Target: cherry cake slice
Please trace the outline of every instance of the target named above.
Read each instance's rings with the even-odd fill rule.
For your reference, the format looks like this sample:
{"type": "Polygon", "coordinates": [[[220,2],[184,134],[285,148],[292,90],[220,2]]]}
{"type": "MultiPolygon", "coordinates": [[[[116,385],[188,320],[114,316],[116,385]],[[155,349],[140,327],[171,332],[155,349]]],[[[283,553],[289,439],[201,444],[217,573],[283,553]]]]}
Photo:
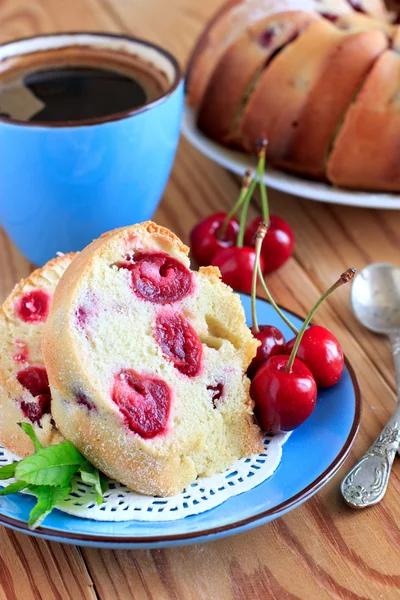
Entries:
{"type": "Polygon", "coordinates": [[[62,434],[56,429],[51,413],[51,401],[50,388],[41,350],[41,340],[43,327],[48,315],[54,290],[60,278],[71,262],[73,255],[69,254],[53,259],[42,268],[35,271],[26,279],[17,284],[0,309],[0,443],[19,456],[27,456],[34,451],[32,442],[20,428],[17,423],[27,422],[32,424],[39,439],[44,446],[62,441],[62,434]]]}
{"type": "Polygon", "coordinates": [[[257,344],[246,325],[244,313],[239,297],[220,281],[219,270],[213,267],[202,268],[198,273],[190,270],[188,250],[175,235],[150,221],[108,233],[84,249],[70,267],[57,290],[45,328],[43,350],[51,388],[53,416],[60,431],[94,464],[109,476],[142,493],[163,496],[177,494],[199,476],[207,476],[224,470],[237,459],[261,451],[261,433],[254,420],[246,369],[256,351],[257,344]]]}

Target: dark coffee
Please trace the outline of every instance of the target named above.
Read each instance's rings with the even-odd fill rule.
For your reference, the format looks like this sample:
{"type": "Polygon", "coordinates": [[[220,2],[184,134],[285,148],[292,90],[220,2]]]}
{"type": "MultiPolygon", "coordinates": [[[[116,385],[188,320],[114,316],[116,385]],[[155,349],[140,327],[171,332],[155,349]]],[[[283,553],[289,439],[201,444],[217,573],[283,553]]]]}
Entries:
{"type": "Polygon", "coordinates": [[[91,48],[68,47],[49,51],[43,51],[19,57],[13,57],[2,62],[0,66],[0,110],[1,116],[15,120],[47,123],[84,121],[90,119],[99,119],[137,108],[155,100],[163,94],[167,86],[166,77],[153,66],[146,63],[137,57],[126,54],[91,48]]]}

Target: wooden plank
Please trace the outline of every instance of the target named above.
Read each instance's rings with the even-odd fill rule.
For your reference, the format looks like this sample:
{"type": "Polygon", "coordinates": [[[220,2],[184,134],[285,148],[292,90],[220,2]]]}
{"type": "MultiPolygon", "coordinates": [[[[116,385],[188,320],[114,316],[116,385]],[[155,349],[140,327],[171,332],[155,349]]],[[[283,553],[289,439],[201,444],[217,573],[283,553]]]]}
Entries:
{"type": "MultiPolygon", "coordinates": [[[[345,468],[313,499],[278,521],[230,539],[203,545],[148,552],[111,551],[82,549],[91,579],[77,549],[35,540],[1,529],[1,598],[94,598],[93,581],[99,598],[106,599],[250,599],[256,598],[318,600],[328,598],[370,599],[399,597],[400,571],[398,561],[400,471],[398,462],[384,503],[366,512],[354,512],[344,506],[337,489],[345,468]],[[46,565],[51,563],[51,581],[46,565]]],[[[271,192],[271,208],[293,225],[297,239],[295,257],[277,273],[267,279],[276,300],[303,315],[319,295],[343,269],[351,264],[359,268],[371,260],[389,260],[400,263],[399,230],[399,213],[326,206],[271,192]]],[[[0,5],[3,27],[0,33],[3,40],[40,31],[84,29],[105,29],[136,34],[162,44],[175,53],[183,65],[191,46],[207,18],[216,8],[212,0],[194,4],[189,0],[174,0],[167,3],[156,0],[71,0],[61,6],[56,0],[44,0],[28,4],[23,0],[7,0],[0,5]]],[[[315,320],[337,333],[359,376],[364,397],[364,410],[361,430],[346,468],[362,453],[377,434],[394,406],[394,383],[389,346],[362,329],[352,317],[348,289],[342,291],[322,308],[315,320]]],[[[237,195],[237,180],[203,157],[182,140],[172,175],[156,217],[157,221],[172,228],[187,242],[190,229],[200,218],[211,212],[228,209],[237,195]]],[[[30,267],[2,234],[0,238],[0,258],[3,269],[0,279],[0,293],[3,298],[16,280],[29,272],[30,267]]],[[[254,207],[250,216],[258,213],[254,207]]]]}
{"type": "Polygon", "coordinates": [[[64,600],[93,600],[97,598],[92,581],[78,548],[61,544],[48,542],[38,539],[0,527],[0,597],[9,600],[23,600],[51,599],[64,600]]]}

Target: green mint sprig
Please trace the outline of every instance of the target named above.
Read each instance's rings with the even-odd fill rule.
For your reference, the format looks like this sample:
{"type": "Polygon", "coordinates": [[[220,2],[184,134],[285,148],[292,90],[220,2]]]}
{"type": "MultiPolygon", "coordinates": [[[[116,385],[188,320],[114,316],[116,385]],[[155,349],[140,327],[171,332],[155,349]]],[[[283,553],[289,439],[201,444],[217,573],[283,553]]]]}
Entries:
{"type": "Polygon", "coordinates": [[[0,480],[15,478],[15,482],[0,490],[0,496],[16,493],[23,490],[28,490],[37,497],[37,503],[30,512],[28,524],[31,529],[37,528],[58,503],[65,499],[70,494],[72,487],[72,479],[79,473],[83,482],[92,485],[96,491],[98,504],[103,503],[103,494],[108,488],[108,481],[105,475],[101,473],[88,461],[82,456],[70,441],[66,441],[44,448],[37,437],[31,424],[21,422],[20,426],[33,442],[35,453],[18,462],[0,467],[0,480]]]}

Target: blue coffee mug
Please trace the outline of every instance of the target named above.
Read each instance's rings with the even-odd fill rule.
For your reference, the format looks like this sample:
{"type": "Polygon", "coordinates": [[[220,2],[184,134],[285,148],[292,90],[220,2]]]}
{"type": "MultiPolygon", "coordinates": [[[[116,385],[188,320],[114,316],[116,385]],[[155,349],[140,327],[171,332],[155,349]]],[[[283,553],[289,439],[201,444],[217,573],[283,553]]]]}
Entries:
{"type": "Polygon", "coordinates": [[[78,45],[120,50],[140,57],[164,73],[168,82],[168,88],[161,98],[135,109],[103,118],[71,123],[52,123],[24,122],[0,117],[0,221],[6,232],[26,258],[35,264],[42,265],[59,251],[66,252],[79,250],[105,231],[118,227],[149,219],[158,206],[170,173],[178,142],[183,103],[183,82],[180,69],[175,59],[166,51],[148,42],[126,36],[91,33],[73,33],[33,37],[0,46],[0,61],[8,57],[51,49],[78,45]]]}

